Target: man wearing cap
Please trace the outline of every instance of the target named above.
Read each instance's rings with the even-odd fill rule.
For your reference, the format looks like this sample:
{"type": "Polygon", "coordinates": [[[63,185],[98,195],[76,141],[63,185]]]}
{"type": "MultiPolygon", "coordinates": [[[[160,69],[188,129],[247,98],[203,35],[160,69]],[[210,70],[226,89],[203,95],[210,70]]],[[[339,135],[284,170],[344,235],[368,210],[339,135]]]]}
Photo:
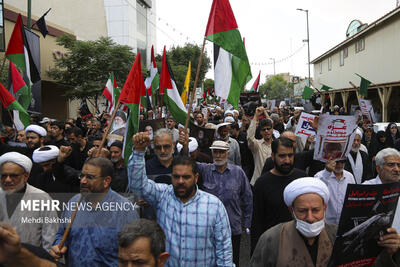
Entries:
{"type": "Polygon", "coordinates": [[[357,184],[361,184],[363,182],[372,178],[372,169],[368,154],[360,149],[362,136],[363,135],[360,129],[357,128],[355,134],[354,139],[351,150],[348,156],[345,164],[344,169],[352,173],[354,177],[357,184]]]}
{"type": "Polygon", "coordinates": [[[344,165],[346,160],[328,160],[325,164],[325,169],[316,173],[314,177],[319,179],[324,182],[327,186],[330,192],[331,196],[329,202],[326,202],[327,206],[326,215],[326,221],[331,222],[329,223],[339,224],[339,221],[345,197],[346,190],[348,184],[355,184],[354,176],[349,172],[344,169],[344,165]]]}
{"type": "MultiPolygon", "coordinates": [[[[311,177],[306,177],[295,180],[286,186],[283,195],[285,203],[294,219],[289,222],[279,224],[265,232],[260,238],[250,262],[250,267],[273,266],[327,266],[332,253],[335,236],[336,236],[337,226],[325,221],[325,217],[327,205],[326,204],[331,196],[327,187],[323,182],[311,177]]],[[[387,228],[388,234],[382,236],[378,242],[379,245],[385,248],[381,253],[377,259],[374,266],[397,266],[400,262],[400,255],[399,251],[400,237],[394,228],[387,228]]]]}
{"type": "Polygon", "coordinates": [[[48,202],[52,201],[51,197],[43,191],[34,187],[27,183],[32,166],[32,161],[26,156],[17,152],[9,152],[4,154],[0,158],[1,181],[0,198],[0,221],[4,221],[10,223],[21,237],[21,241],[35,246],[39,246],[49,250],[54,240],[58,225],[57,223],[53,223],[45,222],[46,218],[57,218],[57,214],[55,210],[47,209],[34,209],[33,206],[22,206],[22,203],[32,203],[33,200],[37,201],[48,202]]]}
{"type": "Polygon", "coordinates": [[[253,175],[251,180],[251,184],[254,185],[256,181],[260,176],[264,165],[267,158],[271,157],[271,144],[273,139],[272,134],[273,129],[271,120],[265,119],[259,120],[259,117],[263,114],[268,115],[264,108],[265,107],[258,107],[254,117],[250,124],[247,134],[248,147],[252,151],[254,160],[254,170],[253,175]],[[262,138],[261,140],[255,139],[256,128],[259,127],[262,138]]]}
{"type": "Polygon", "coordinates": [[[203,190],[216,196],[217,196],[223,203],[227,211],[230,223],[232,234],[233,260],[237,267],[239,265],[240,245],[242,229],[247,229],[247,233],[251,225],[251,220],[253,205],[253,200],[252,193],[249,182],[243,170],[238,166],[228,163],[229,146],[226,142],[217,140],[213,142],[211,148],[214,164],[198,163],[199,171],[203,180],[203,190]],[[242,217],[243,219],[243,226],[242,223],[242,217]]]}
{"type": "Polygon", "coordinates": [[[240,148],[238,142],[230,136],[230,132],[231,130],[230,125],[232,124],[228,122],[224,122],[217,125],[217,131],[220,140],[228,143],[230,147],[229,151],[230,151],[228,159],[229,163],[241,166],[241,159],[240,148]]]}

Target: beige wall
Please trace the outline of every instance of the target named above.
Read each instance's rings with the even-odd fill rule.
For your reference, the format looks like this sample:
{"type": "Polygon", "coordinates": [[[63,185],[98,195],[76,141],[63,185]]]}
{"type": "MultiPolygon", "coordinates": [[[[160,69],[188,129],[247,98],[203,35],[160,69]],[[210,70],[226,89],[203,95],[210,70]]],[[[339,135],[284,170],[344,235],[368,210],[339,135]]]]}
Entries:
{"type": "MultiPolygon", "coordinates": [[[[62,1],[58,0],[44,0],[39,1],[32,1],[32,6],[31,10],[32,14],[32,19],[38,19],[50,8],[52,8],[46,17],[46,23],[51,26],[70,32],[75,35],[78,39],[87,40],[95,40],[102,36],[107,36],[107,27],[103,0],[66,0],[62,1]]],[[[26,16],[27,14],[27,1],[14,0],[5,3],[5,7],[14,11],[19,12],[26,16]]]]}
{"type": "Polygon", "coordinates": [[[375,30],[370,31],[368,34],[362,36],[365,40],[365,49],[355,54],[355,43],[354,41],[341,48],[348,47],[348,57],[344,59],[344,65],[340,67],[340,51],[336,51],[335,53],[330,55],[332,58],[332,70],[328,72],[328,56],[323,59],[322,74],[320,74],[319,62],[314,63],[314,85],[318,88],[322,87],[321,83],[323,83],[337,89],[348,88],[353,87],[349,84],[349,80],[358,86],[360,82],[360,78],[353,73],[357,73],[366,78],[375,84],[391,82],[400,80],[400,69],[399,65],[400,59],[400,14],[397,14],[375,30]]]}

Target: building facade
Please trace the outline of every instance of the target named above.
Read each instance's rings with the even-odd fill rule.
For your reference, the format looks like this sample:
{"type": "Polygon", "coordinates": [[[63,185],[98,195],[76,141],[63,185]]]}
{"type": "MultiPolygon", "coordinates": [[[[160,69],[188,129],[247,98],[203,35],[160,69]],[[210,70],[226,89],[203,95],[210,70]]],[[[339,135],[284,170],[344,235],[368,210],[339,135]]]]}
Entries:
{"type": "Polygon", "coordinates": [[[397,8],[368,25],[355,20],[351,22],[348,28],[345,40],[331,49],[319,56],[311,62],[314,66],[314,78],[313,85],[317,88],[321,88],[323,84],[333,88],[327,92],[323,92],[322,97],[323,102],[329,98],[331,106],[336,105],[344,106],[346,110],[349,110],[351,105],[358,105],[359,101],[358,87],[360,83],[360,78],[356,73],[372,82],[369,88],[367,99],[371,99],[374,107],[374,110],[382,114],[382,121],[399,121],[400,74],[399,61],[400,63],[400,53],[398,49],[400,45],[400,8],[397,8]]]}

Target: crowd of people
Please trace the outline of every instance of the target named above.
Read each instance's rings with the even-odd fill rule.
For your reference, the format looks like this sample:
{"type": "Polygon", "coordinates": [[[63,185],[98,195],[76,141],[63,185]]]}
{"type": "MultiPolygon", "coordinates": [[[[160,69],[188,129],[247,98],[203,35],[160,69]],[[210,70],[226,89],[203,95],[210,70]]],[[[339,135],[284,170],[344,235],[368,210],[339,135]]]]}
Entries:
{"type": "MultiPolygon", "coordinates": [[[[104,113],[97,118],[89,113],[64,122],[47,118],[31,117],[31,124],[19,132],[11,125],[4,125],[0,146],[1,187],[0,192],[0,266],[79,266],[240,266],[241,239],[244,234],[250,236],[251,243],[250,266],[327,266],[332,250],[348,184],[382,184],[400,181],[400,133],[398,125],[393,122],[388,124],[385,131],[377,131],[360,116],[351,150],[346,159],[328,159],[326,163],[314,159],[314,136],[304,137],[294,134],[302,110],[286,106],[270,108],[261,105],[253,110],[228,108],[223,105],[207,105],[195,107],[192,114],[192,127],[186,129],[167,112],[149,110],[140,114],[140,131],[132,136],[125,136],[127,115],[119,110],[114,121],[110,122],[111,115],[104,113]],[[124,158],[124,141],[127,137],[134,143],[130,158],[124,158]],[[39,209],[29,205],[30,200],[40,201],[39,209]],[[104,131],[112,123],[111,130],[104,143],[104,131]],[[53,204],[64,209],[53,209],[53,204]]],[[[376,241],[383,249],[375,262],[376,266],[400,266],[400,211],[399,204],[392,226],[376,241]]],[[[330,113],[344,115],[344,109],[334,106],[330,113]]]]}

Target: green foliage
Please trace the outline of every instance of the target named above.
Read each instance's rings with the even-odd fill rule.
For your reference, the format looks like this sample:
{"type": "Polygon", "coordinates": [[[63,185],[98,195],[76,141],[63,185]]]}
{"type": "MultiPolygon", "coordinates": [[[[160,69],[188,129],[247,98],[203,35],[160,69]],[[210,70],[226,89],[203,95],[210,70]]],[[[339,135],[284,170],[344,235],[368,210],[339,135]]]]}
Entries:
{"type": "Polygon", "coordinates": [[[266,99],[274,99],[281,100],[287,97],[293,96],[293,84],[289,84],[284,80],[282,75],[276,75],[269,78],[266,83],[265,83],[261,85],[260,84],[259,91],[261,95],[266,95],[266,99]]]}
{"type": "MultiPolygon", "coordinates": [[[[8,82],[9,68],[9,62],[10,61],[6,60],[3,68],[2,69],[0,77],[0,83],[4,85],[4,87],[7,87],[8,82]]],[[[4,59],[4,53],[1,57],[0,55],[1,65],[4,59]]],[[[2,67],[0,64],[0,68],[2,67]]]]}
{"type": "Polygon", "coordinates": [[[97,40],[93,41],[82,41],[74,39],[72,35],[64,35],[57,38],[57,44],[64,47],[67,51],[66,56],[55,59],[55,67],[48,71],[48,75],[57,82],[66,86],[65,94],[69,99],[97,97],[103,90],[110,72],[113,72],[118,85],[122,87],[125,80],[128,75],[134,61],[135,55],[130,47],[117,44],[107,37],[101,37],[97,40]]]}
{"type": "Polygon", "coordinates": [[[204,82],[204,87],[206,91],[208,88],[211,88],[213,92],[214,90],[214,80],[212,79],[206,79],[204,82]]]}
{"type": "MultiPolygon", "coordinates": [[[[177,87],[180,93],[183,91],[184,83],[188,68],[189,61],[191,61],[191,76],[189,89],[191,90],[193,87],[196,74],[197,67],[201,51],[201,47],[195,44],[191,44],[187,43],[184,47],[176,46],[167,51],[167,57],[173,73],[177,87]]],[[[200,70],[198,83],[197,86],[198,88],[203,81],[207,72],[211,66],[211,61],[206,52],[204,52],[202,63],[200,70]]],[[[157,55],[155,58],[160,73],[162,62],[162,55],[157,55]]]]}

